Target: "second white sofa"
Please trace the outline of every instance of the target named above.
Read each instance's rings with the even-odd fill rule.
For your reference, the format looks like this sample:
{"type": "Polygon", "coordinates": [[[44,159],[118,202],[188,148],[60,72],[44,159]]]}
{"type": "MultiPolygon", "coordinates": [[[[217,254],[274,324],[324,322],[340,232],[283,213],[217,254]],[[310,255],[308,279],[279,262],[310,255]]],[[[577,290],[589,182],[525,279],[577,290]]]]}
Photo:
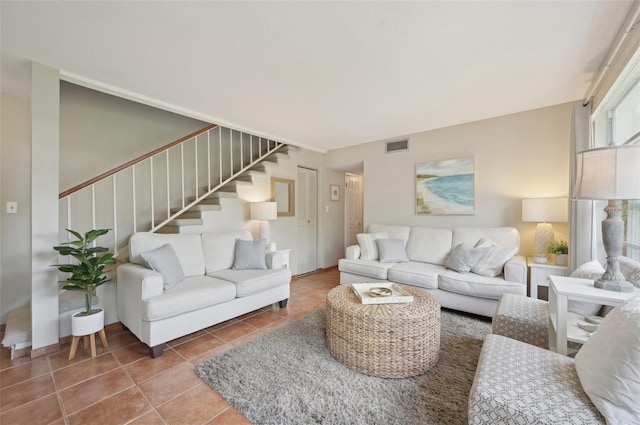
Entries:
{"type": "Polygon", "coordinates": [[[526,295],[527,287],[527,272],[526,259],[518,253],[520,240],[517,229],[509,227],[477,228],[440,228],[379,224],[371,224],[368,228],[368,238],[363,238],[365,244],[349,246],[346,251],[346,258],[339,260],[340,279],[342,284],[362,282],[393,282],[411,285],[425,289],[436,296],[442,307],[492,317],[503,293],[526,295]],[[460,245],[468,247],[475,247],[479,245],[491,246],[491,250],[485,251],[485,255],[505,256],[504,262],[492,257],[493,264],[501,263],[496,269],[497,275],[490,273],[458,272],[445,267],[454,249],[460,245]],[[393,258],[381,261],[376,252],[373,259],[363,259],[361,247],[370,251],[376,241],[370,242],[377,235],[400,243],[404,248],[407,259],[393,258]],[[366,239],[370,240],[368,248],[366,239]]]}
{"type": "Polygon", "coordinates": [[[165,342],[175,339],[277,302],[282,308],[286,306],[290,293],[291,270],[281,267],[282,262],[277,253],[265,252],[264,241],[253,241],[248,229],[217,234],[212,233],[196,234],[161,234],[141,232],[131,236],[129,244],[130,263],[122,264],[117,271],[117,304],[119,321],[144,343],[149,346],[152,357],[161,355],[165,342]],[[165,253],[168,244],[176,255],[165,253]]]}

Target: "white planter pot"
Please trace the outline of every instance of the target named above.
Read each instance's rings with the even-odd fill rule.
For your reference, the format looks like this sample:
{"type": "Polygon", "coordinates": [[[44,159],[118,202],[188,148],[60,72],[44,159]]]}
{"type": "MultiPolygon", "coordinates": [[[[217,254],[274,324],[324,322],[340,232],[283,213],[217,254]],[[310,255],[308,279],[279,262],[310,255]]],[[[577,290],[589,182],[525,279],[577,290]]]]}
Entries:
{"type": "Polygon", "coordinates": [[[563,254],[559,255],[555,255],[554,257],[554,261],[556,265],[567,266],[568,264],[568,254],[563,254]]]}
{"type": "Polygon", "coordinates": [[[100,309],[94,313],[86,316],[84,311],[73,314],[72,319],[72,336],[83,336],[95,333],[104,328],[104,310],[100,309]]]}

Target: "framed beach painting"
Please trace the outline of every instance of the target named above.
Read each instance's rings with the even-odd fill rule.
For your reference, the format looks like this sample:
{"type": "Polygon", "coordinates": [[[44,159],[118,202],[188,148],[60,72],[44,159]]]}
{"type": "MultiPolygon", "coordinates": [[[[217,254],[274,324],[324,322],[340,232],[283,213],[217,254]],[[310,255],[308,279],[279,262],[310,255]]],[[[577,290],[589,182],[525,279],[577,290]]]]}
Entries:
{"type": "Polygon", "coordinates": [[[467,215],[474,214],[475,203],[474,180],[474,157],[463,158],[423,163],[416,164],[416,215],[467,215]]]}

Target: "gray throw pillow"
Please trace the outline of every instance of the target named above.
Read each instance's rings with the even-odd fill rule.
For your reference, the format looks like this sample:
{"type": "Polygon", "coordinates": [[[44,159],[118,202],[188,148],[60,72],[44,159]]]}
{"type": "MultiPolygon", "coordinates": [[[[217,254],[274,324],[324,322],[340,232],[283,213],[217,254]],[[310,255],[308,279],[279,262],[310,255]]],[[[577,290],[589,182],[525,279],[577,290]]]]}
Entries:
{"type": "MultiPolygon", "coordinates": [[[[572,273],[570,277],[594,280],[600,278],[605,271],[602,265],[597,261],[595,260],[585,263],[580,266],[572,273]]],[[[569,299],[567,309],[568,311],[584,316],[597,315],[603,305],[594,303],[582,301],[570,300],[569,299]]]]}
{"type": "Polygon", "coordinates": [[[171,288],[184,279],[184,271],[173,248],[170,244],[166,244],[154,250],[141,253],[140,256],[145,264],[145,266],[163,275],[164,289],[166,290],[171,288]]]}
{"type": "Polygon", "coordinates": [[[446,268],[462,273],[468,273],[478,262],[484,255],[488,248],[481,247],[472,247],[470,244],[462,243],[455,246],[445,263],[446,268]]]}
{"type": "Polygon", "coordinates": [[[235,252],[235,258],[233,268],[235,270],[262,269],[267,269],[266,264],[266,239],[263,239],[252,241],[236,239],[235,252]]]}
{"type": "Polygon", "coordinates": [[[396,263],[409,262],[404,243],[401,239],[376,239],[379,256],[379,261],[382,263],[396,263]]]}

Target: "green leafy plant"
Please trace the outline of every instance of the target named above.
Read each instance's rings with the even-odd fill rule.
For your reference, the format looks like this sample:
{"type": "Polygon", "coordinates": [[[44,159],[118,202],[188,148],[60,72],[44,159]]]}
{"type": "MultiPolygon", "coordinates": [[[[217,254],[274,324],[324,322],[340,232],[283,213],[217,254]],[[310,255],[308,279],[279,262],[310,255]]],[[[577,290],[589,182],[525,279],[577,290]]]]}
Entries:
{"type": "Polygon", "coordinates": [[[55,265],[59,271],[72,274],[66,280],[63,289],[68,290],[83,291],[85,295],[86,310],[85,314],[92,314],[92,297],[96,295],[96,288],[111,280],[107,278],[105,267],[117,263],[112,253],[108,253],[107,247],[91,246],[97,238],[108,233],[110,229],[96,229],[88,231],[84,235],[69,229],[65,229],[77,239],[54,247],[54,250],[58,251],[61,256],[73,256],[79,263],[67,264],[59,264],[55,265]]]}
{"type": "Polygon", "coordinates": [[[553,241],[548,247],[547,251],[549,254],[558,255],[568,254],[568,242],[563,240],[559,240],[561,241],[553,241]]]}

